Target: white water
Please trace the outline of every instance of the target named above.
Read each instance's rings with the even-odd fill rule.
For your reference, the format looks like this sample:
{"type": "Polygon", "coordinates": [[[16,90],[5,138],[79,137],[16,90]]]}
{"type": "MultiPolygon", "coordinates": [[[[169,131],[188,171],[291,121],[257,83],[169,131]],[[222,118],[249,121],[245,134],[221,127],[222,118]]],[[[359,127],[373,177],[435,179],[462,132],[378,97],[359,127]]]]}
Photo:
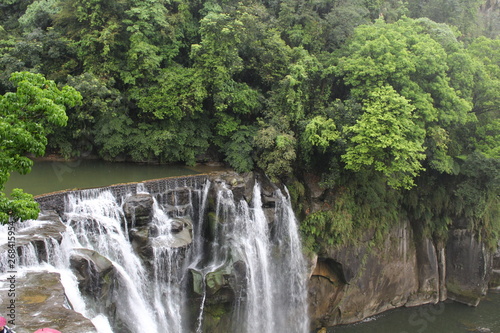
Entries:
{"type": "MultiPolygon", "coordinates": [[[[152,333],[187,333],[185,278],[190,268],[202,272],[202,278],[229,263],[242,262],[245,268],[244,284],[235,303],[233,317],[234,326],[233,331],[250,333],[261,332],[306,333],[309,328],[306,299],[306,266],[301,252],[295,217],[286,197],[277,192],[280,199],[276,207],[272,233],[262,207],[260,187],[257,183],[254,189],[252,202],[249,206],[245,201],[236,202],[229,188],[223,184],[217,194],[216,215],[219,226],[211,244],[207,248],[203,237],[209,182],[192,190],[190,203],[173,209],[155,201],[153,221],[160,233],[153,241],[153,272],[148,273],[143,263],[131,246],[125,226],[122,198],[115,198],[109,190],[87,190],[67,196],[65,220],[67,231],[60,246],[55,240],[45,240],[49,263],[40,263],[33,245],[26,245],[21,259],[22,265],[32,270],[47,269],[58,271],[61,275],[66,292],[74,308],[92,320],[101,333],[113,333],[111,321],[96,309],[89,309],[77,288],[76,278],[69,269],[69,257],[73,249],[84,248],[96,251],[110,260],[113,264],[117,273],[119,289],[115,299],[117,318],[131,331],[144,331],[152,333]],[[170,247],[170,233],[171,215],[182,217],[188,213],[194,222],[192,243],[190,249],[170,247]],[[198,212],[193,211],[193,198],[197,199],[198,212]]],[[[202,332],[206,294],[202,294],[199,312],[190,326],[198,332],[202,332]]],[[[146,187],[142,185],[137,188],[137,192],[147,193],[146,187]]],[[[164,202],[159,194],[158,201],[164,202]]]]}

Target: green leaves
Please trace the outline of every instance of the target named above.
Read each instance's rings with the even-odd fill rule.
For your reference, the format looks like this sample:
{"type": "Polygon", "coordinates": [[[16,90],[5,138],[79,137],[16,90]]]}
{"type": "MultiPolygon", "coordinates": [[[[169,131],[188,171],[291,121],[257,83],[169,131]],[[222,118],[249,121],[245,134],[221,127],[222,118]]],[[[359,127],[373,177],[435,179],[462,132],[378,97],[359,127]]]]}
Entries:
{"type": "Polygon", "coordinates": [[[308,144],[315,147],[319,147],[321,151],[325,152],[328,147],[334,142],[340,138],[340,133],[337,131],[335,123],[332,119],[327,119],[323,116],[316,116],[307,124],[303,133],[303,140],[308,144]]]}
{"type": "Polygon", "coordinates": [[[149,87],[132,89],[133,97],[137,99],[138,105],[144,113],[148,113],[159,119],[169,119],[180,120],[187,116],[192,116],[203,111],[202,109],[204,100],[207,96],[207,92],[200,75],[196,70],[179,66],[173,66],[162,71],[156,82],[152,83],[149,87]]]}
{"type": "MultiPolygon", "coordinates": [[[[413,20],[406,18],[389,25],[379,18],[374,25],[357,27],[353,38],[342,51],[343,56],[338,61],[335,71],[342,76],[350,91],[351,98],[362,103],[364,113],[357,119],[357,124],[348,128],[347,133],[355,134],[349,140],[350,144],[343,158],[348,169],[361,170],[361,166],[371,166],[385,174],[391,186],[408,188],[413,185],[413,179],[422,168],[421,162],[426,156],[430,166],[441,172],[453,172],[453,157],[443,139],[449,136],[449,132],[459,126],[475,121],[475,116],[471,113],[472,107],[470,97],[452,87],[450,75],[458,72],[458,66],[450,61],[467,61],[463,56],[463,46],[453,38],[445,38],[435,32],[444,27],[425,20],[413,20]],[[455,72],[450,71],[452,64],[455,72]]],[[[455,87],[470,87],[470,76],[453,75],[455,87]]]]}
{"type": "MultiPolygon", "coordinates": [[[[26,175],[31,169],[32,161],[24,155],[30,153],[39,156],[43,155],[47,143],[46,134],[50,132],[54,126],[64,126],[68,120],[65,111],[66,106],[74,106],[81,103],[81,95],[74,89],[70,87],[65,87],[59,90],[53,81],[47,80],[40,74],[22,72],[12,74],[11,80],[17,88],[17,92],[9,92],[0,97],[0,191],[4,188],[5,183],[9,177],[11,172],[16,171],[26,175]]],[[[0,223],[7,223],[9,218],[33,218],[37,216],[36,204],[32,202],[32,197],[19,191],[14,191],[11,199],[7,198],[4,193],[0,192],[0,223]]]]}
{"type": "Polygon", "coordinates": [[[387,183],[391,186],[409,188],[414,184],[413,179],[423,168],[420,161],[425,158],[423,146],[425,131],[417,126],[413,121],[416,117],[413,113],[415,109],[408,100],[401,96],[390,86],[384,86],[371,92],[368,99],[364,101],[364,112],[355,125],[346,128],[346,132],[353,135],[348,139],[352,144],[347,149],[346,154],[342,155],[342,159],[346,164],[346,168],[358,171],[365,166],[371,166],[376,170],[383,173],[387,178],[387,183]]]}

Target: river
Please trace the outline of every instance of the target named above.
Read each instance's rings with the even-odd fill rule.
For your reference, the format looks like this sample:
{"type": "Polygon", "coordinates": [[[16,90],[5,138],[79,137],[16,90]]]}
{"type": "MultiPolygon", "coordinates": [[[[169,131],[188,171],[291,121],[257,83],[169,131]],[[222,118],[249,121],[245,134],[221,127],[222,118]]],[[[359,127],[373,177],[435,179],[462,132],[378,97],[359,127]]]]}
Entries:
{"type": "Polygon", "coordinates": [[[33,195],[38,195],[62,190],[101,187],[119,183],[138,182],[153,179],[178,176],[190,175],[204,172],[213,171],[220,169],[215,167],[195,167],[191,168],[183,166],[175,165],[142,164],[136,163],[117,163],[94,160],[78,160],[73,162],[55,161],[37,161],[34,165],[31,172],[26,175],[21,175],[16,172],[12,173],[10,178],[6,185],[6,193],[10,194],[10,191],[14,188],[20,188],[33,195]]]}
{"type": "Polygon", "coordinates": [[[449,301],[440,303],[436,305],[429,305],[412,308],[402,308],[386,312],[377,316],[368,319],[361,323],[331,328],[328,333],[345,333],[458,333],[467,332],[500,333],[500,293],[489,292],[487,296],[481,302],[478,307],[472,307],[449,301]]]}
{"type": "MultiPolygon", "coordinates": [[[[221,168],[191,168],[180,166],[151,165],[127,163],[113,163],[91,160],[68,162],[50,161],[36,162],[30,174],[26,175],[12,174],[5,188],[8,194],[12,188],[23,188],[26,192],[36,195],[67,189],[100,187],[119,183],[138,182],[150,179],[188,175],[212,171],[221,168]]],[[[446,302],[435,305],[430,305],[413,308],[402,308],[386,312],[356,324],[334,327],[329,329],[328,333],[388,333],[444,333],[483,332],[500,333],[500,293],[491,293],[475,308],[452,302],[446,302]]]]}

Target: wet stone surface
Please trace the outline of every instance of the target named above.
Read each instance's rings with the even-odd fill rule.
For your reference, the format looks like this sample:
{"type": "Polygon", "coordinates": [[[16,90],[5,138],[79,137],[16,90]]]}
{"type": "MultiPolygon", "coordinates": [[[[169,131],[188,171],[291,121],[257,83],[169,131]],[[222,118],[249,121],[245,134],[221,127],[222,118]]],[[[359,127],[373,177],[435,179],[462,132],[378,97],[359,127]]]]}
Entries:
{"type": "MultiPolygon", "coordinates": [[[[15,324],[13,327],[17,333],[31,333],[41,328],[48,327],[53,328],[66,333],[93,333],[97,332],[92,322],[81,314],[71,309],[71,305],[66,297],[59,273],[43,271],[37,272],[27,272],[24,276],[18,275],[16,278],[16,297],[15,324]]],[[[10,299],[2,297],[0,304],[1,308],[5,309],[10,299]]],[[[6,282],[0,282],[0,292],[4,295],[5,288],[9,287],[6,282]]]]}

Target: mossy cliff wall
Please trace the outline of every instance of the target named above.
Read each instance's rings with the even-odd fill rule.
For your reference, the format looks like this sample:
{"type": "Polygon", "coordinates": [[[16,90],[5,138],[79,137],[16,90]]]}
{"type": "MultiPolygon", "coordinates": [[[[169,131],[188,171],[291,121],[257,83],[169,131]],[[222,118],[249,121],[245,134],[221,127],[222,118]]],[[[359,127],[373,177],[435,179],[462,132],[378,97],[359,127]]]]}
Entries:
{"type": "MultiPolygon", "coordinates": [[[[390,309],[403,306],[414,306],[442,301],[449,299],[475,306],[486,293],[493,269],[493,253],[480,241],[475,233],[467,229],[468,224],[461,220],[454,221],[450,227],[445,241],[436,241],[426,235],[418,221],[411,221],[407,218],[402,218],[385,228],[382,235],[377,234],[376,228],[359,231],[355,241],[350,240],[339,245],[321,246],[319,251],[311,255],[311,277],[309,283],[310,311],[313,327],[325,327],[356,322],[390,309]]],[[[328,205],[325,194],[313,177],[309,177],[309,181],[304,184],[307,204],[302,203],[301,208],[307,211],[305,215],[324,210],[328,205]]],[[[492,279],[490,288],[498,287],[492,279]]]]}

